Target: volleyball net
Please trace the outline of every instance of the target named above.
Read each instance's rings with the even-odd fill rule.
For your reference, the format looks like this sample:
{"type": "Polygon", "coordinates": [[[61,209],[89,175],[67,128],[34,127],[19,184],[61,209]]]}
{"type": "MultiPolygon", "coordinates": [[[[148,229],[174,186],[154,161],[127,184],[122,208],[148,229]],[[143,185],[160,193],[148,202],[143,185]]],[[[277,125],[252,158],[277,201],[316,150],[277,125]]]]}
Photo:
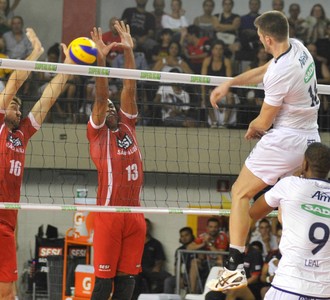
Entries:
{"type": "MultiPolygon", "coordinates": [[[[64,92],[49,113],[45,122],[29,143],[26,156],[25,170],[20,203],[0,203],[0,209],[76,211],[142,212],[163,214],[229,215],[231,203],[230,189],[255,142],[243,140],[248,123],[258,115],[263,97],[262,86],[252,86],[236,87],[232,90],[231,101],[221,101],[220,109],[216,110],[201,103],[204,97],[208,103],[210,89],[228,79],[224,77],[206,76],[180,73],[122,69],[3,59],[0,62],[1,68],[32,71],[31,75],[18,94],[22,100],[23,116],[27,114],[40,96],[44,85],[57,73],[73,74],[68,82],[64,92]],[[89,155],[89,146],[86,135],[86,127],[95,94],[95,76],[108,77],[111,99],[118,104],[122,85],[122,79],[137,79],[137,98],[139,110],[139,120],[136,128],[137,136],[143,159],[145,177],[141,200],[142,207],[104,207],[94,205],[97,191],[97,173],[89,155]],[[175,118],[169,111],[169,105],[175,113],[175,118]],[[169,93],[169,89],[178,93],[169,93]]],[[[325,85],[319,85],[318,90],[321,100],[321,107],[319,120],[323,143],[329,143],[330,114],[328,108],[330,89],[325,85]]]]}

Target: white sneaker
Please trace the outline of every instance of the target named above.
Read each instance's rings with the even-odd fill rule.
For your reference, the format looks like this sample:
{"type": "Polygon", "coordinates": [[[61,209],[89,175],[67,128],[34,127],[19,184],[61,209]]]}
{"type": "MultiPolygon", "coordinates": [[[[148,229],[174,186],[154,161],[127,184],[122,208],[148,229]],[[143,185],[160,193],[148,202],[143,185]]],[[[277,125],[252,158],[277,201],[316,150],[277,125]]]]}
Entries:
{"type": "Polygon", "coordinates": [[[207,284],[207,287],[213,291],[223,291],[229,289],[238,289],[247,286],[247,281],[245,272],[243,268],[242,269],[240,268],[233,271],[224,268],[224,270],[220,273],[218,278],[210,280],[207,284]]]}

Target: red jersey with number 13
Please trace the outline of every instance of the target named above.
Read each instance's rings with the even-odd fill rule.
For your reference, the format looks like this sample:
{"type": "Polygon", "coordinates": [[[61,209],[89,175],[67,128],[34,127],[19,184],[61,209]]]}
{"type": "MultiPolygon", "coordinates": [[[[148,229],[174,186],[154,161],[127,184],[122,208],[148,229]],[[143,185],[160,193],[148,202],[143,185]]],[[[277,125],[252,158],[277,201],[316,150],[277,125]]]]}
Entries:
{"type": "Polygon", "coordinates": [[[140,206],[140,194],[143,182],[143,171],[141,154],[137,142],[135,128],[136,116],[129,115],[120,110],[118,114],[119,118],[118,128],[116,131],[112,131],[104,124],[100,126],[96,126],[90,117],[87,129],[87,137],[90,143],[90,154],[98,172],[98,184],[97,201],[98,205],[113,206],[140,206]]]}

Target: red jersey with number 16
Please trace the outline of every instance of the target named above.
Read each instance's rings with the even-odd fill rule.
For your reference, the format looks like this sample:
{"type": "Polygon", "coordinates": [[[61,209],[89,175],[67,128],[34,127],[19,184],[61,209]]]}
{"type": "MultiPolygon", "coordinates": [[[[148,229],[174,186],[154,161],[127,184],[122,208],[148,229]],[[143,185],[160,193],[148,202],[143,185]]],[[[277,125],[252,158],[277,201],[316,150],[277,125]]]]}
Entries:
{"type": "Polygon", "coordinates": [[[136,116],[129,115],[120,110],[118,114],[119,118],[118,128],[116,131],[112,131],[104,124],[100,126],[96,126],[90,117],[87,129],[87,137],[90,143],[90,154],[98,172],[98,181],[97,204],[108,206],[140,206],[140,194],[143,182],[143,171],[141,154],[137,142],[135,128],[136,116]]]}
{"type": "MultiPolygon", "coordinates": [[[[24,168],[26,147],[30,138],[40,127],[35,120],[31,112],[28,117],[22,119],[17,130],[10,131],[4,122],[5,114],[4,110],[0,110],[0,202],[12,202],[17,203],[20,199],[20,194],[24,168]]],[[[15,228],[17,219],[17,210],[0,210],[0,221],[4,222],[14,228],[15,228]]]]}

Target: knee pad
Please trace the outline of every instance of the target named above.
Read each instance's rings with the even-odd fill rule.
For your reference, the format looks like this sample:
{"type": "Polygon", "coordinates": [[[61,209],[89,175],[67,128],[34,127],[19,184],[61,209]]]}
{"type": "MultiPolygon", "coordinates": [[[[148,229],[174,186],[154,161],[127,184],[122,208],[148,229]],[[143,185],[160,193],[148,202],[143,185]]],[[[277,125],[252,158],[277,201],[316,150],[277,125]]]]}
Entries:
{"type": "Polygon", "coordinates": [[[113,286],[113,278],[102,278],[96,277],[95,282],[94,288],[92,294],[91,300],[105,300],[110,298],[112,292],[113,286]]]}
{"type": "Polygon", "coordinates": [[[116,276],[114,279],[114,292],[112,298],[112,300],[131,300],[134,291],[135,285],[135,277],[131,275],[127,275],[125,276],[116,276]]]}

